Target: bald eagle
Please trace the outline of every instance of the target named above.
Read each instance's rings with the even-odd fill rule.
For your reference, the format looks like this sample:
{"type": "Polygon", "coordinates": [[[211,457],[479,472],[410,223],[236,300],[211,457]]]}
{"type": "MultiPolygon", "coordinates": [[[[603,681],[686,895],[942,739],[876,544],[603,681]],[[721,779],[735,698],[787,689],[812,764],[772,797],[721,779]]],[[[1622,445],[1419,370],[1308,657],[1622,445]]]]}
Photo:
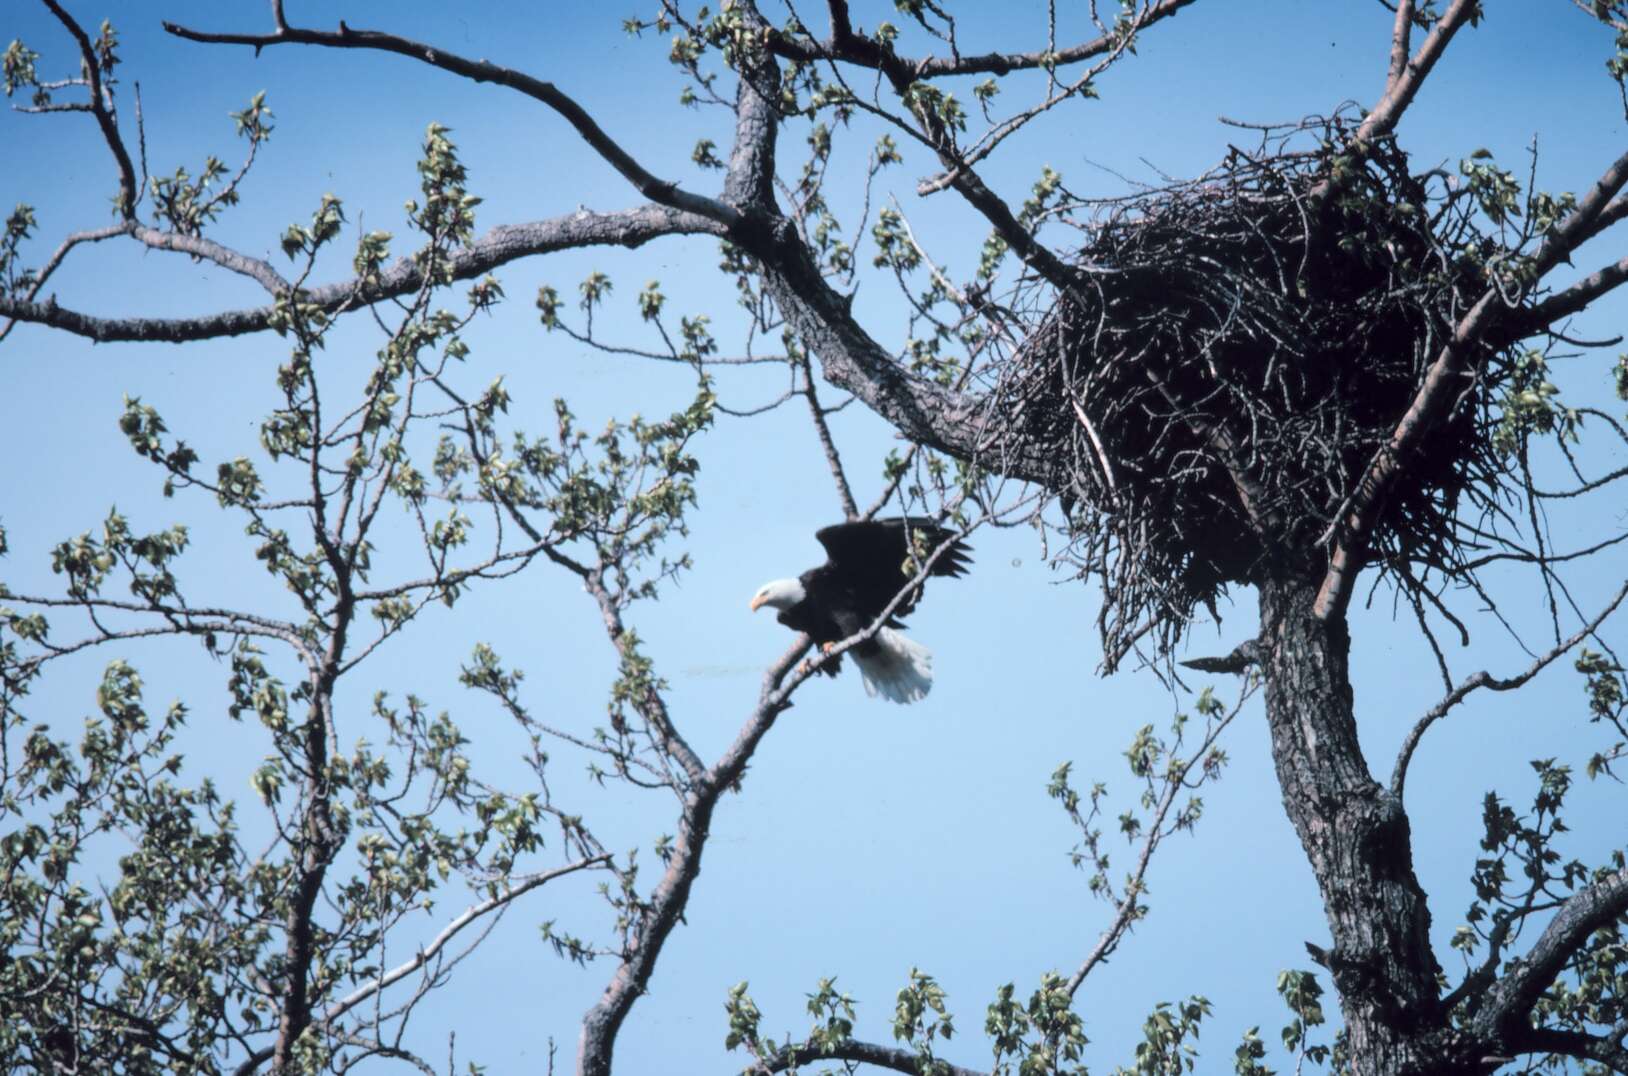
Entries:
{"type": "MultiPolygon", "coordinates": [[[[824,648],[868,628],[918,573],[927,556],[954,537],[954,533],[921,516],[837,524],[820,529],[815,536],[827,552],[827,562],[793,579],[778,579],[763,585],[749,602],[753,612],[765,604],[778,610],[778,622],[808,635],[824,648]]],[[[868,694],[903,704],[925,698],[931,686],[931,651],[898,631],[920,598],[922,587],[919,583],[906,594],[874,637],[851,648],[868,694]]],[[[956,577],[965,573],[970,551],[963,540],[955,540],[933,563],[928,575],[956,577]]],[[[841,657],[825,665],[824,672],[835,677],[841,657]]]]}

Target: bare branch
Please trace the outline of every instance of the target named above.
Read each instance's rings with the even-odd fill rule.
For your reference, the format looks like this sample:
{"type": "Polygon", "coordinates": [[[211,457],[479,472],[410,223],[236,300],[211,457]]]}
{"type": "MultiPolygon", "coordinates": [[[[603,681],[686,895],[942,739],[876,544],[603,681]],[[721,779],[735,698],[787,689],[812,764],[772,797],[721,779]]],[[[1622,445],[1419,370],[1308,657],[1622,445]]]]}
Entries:
{"type": "Polygon", "coordinates": [[[1581,311],[1596,299],[1628,281],[1628,256],[1602,268],[1563,290],[1534,305],[1528,312],[1524,325],[1534,332],[1556,321],[1581,311]]]}
{"type": "MultiPolygon", "coordinates": [[[[121,223],[101,228],[71,233],[64,239],[37,273],[32,284],[21,297],[26,301],[33,301],[51,276],[62,263],[70,251],[81,244],[99,242],[129,233],[129,224],[121,223]]],[[[0,341],[4,340],[19,320],[11,316],[0,329],[0,341]]],[[[0,303],[7,299],[0,295],[0,303]]]]}
{"type": "Polygon", "coordinates": [[[165,21],[164,30],[183,39],[206,43],[250,45],[257,51],[268,46],[294,43],[346,49],[364,49],[389,52],[405,56],[476,82],[490,82],[513,89],[552,108],[571,124],[582,138],[645,197],[657,203],[683,212],[695,214],[730,227],[739,221],[739,213],[726,203],[682,190],[675,181],[661,180],[649,172],[599,126],[583,107],[551,83],[484,60],[472,60],[433,46],[383,32],[352,29],[342,20],[336,33],[282,26],[270,34],[207,33],[193,30],[165,21]]]}
{"type": "MultiPolygon", "coordinates": [[[[838,60],[859,66],[880,70],[886,63],[896,63],[915,72],[918,78],[978,74],[1006,75],[1013,71],[1063,67],[1091,59],[1118,47],[1121,38],[1114,34],[1107,34],[1063,49],[1020,52],[994,52],[971,56],[932,56],[920,58],[899,57],[880,43],[854,33],[848,19],[845,5],[832,4],[832,36],[824,42],[811,43],[777,33],[770,39],[769,48],[780,56],[803,61],[838,60]]],[[[1139,23],[1143,27],[1174,15],[1195,0],[1160,0],[1139,23]]]]}
{"type": "MultiPolygon", "coordinates": [[[[1393,33],[1392,69],[1387,90],[1358,129],[1354,142],[1357,146],[1387,134],[1393,130],[1457,32],[1477,15],[1481,0],[1453,0],[1452,4],[1436,23],[1417,52],[1399,70],[1396,63],[1398,43],[1404,53],[1407,46],[1406,34],[1399,43],[1393,33]]],[[[1403,9],[1413,7],[1410,1],[1399,4],[1398,26],[1401,27],[1403,9]]]]}
{"type": "MultiPolygon", "coordinates": [[[[957,147],[944,119],[920,102],[911,109],[918,127],[916,134],[937,154],[953,186],[964,199],[986,218],[1019,259],[1056,287],[1066,290],[1074,287],[1079,274],[1048,248],[1037,241],[1012,212],[1010,207],[983,182],[957,147]]],[[[836,37],[846,20],[835,22],[828,56],[818,58],[845,60],[876,69],[886,77],[895,96],[909,101],[913,87],[922,79],[919,71],[877,42],[851,32],[836,37]]]]}
{"type": "Polygon", "coordinates": [[[126,219],[132,218],[138,194],[133,163],[124,145],[114,117],[109,108],[110,93],[102,80],[101,65],[91,42],[81,27],[55,0],[43,0],[46,6],[68,30],[78,45],[87,79],[90,99],[89,104],[108,147],[115,159],[119,175],[119,199],[116,210],[126,219]]]}
{"type": "Polygon", "coordinates": [[[1621,604],[1628,595],[1628,583],[1624,583],[1610,602],[1589,622],[1572,635],[1538,658],[1521,673],[1506,679],[1494,678],[1485,669],[1467,678],[1415,723],[1400,749],[1390,782],[1391,794],[1400,800],[1403,794],[1407,771],[1413,755],[1423,735],[1432,724],[1441,718],[1476,690],[1486,688],[1496,692],[1510,691],[1523,686],[1545,668],[1598,630],[1601,625],[1621,604]]]}
{"type": "Polygon", "coordinates": [[[768,685],[781,681],[808,646],[806,639],[794,644],[765,675],[765,688],[758,705],[736,737],[735,742],[687,793],[678,833],[672,845],[667,869],[646,902],[641,906],[620,963],[601,996],[583,1019],[578,1062],[579,1076],[610,1076],[616,1035],[635,1001],[645,992],[665,943],[687,906],[690,890],[699,874],[711,818],[722,795],[739,784],[749,760],[781,711],[789,706],[788,692],[772,692],[768,685]]]}
{"type": "MultiPolygon", "coordinates": [[[[807,1045],[783,1049],[775,1055],[760,1062],[755,1071],[776,1073],[826,1061],[865,1064],[913,1076],[923,1071],[920,1056],[915,1052],[849,1038],[828,1048],[807,1045]]],[[[983,1072],[934,1059],[931,1071],[942,1076],[986,1076],[983,1072]]]]}
{"type": "Polygon", "coordinates": [[[846,519],[851,521],[859,518],[859,511],[846,477],[840,457],[826,421],[826,413],[819,401],[815,387],[811,365],[805,354],[799,364],[804,381],[802,392],[809,406],[810,415],[835,484],[846,519]]]}
{"type": "Polygon", "coordinates": [[[148,247],[182,253],[208,261],[254,280],[273,296],[282,296],[289,290],[290,284],[266,261],[245,255],[201,236],[163,231],[132,222],[128,234],[148,247]]]}
{"type": "Polygon", "coordinates": [[[1414,12],[1414,0],[1400,0],[1397,4],[1387,84],[1387,91],[1395,88],[1406,72],[1414,12]]]}
{"type": "MultiPolygon", "coordinates": [[[[631,702],[640,714],[656,731],[662,750],[676,759],[693,786],[704,785],[708,776],[705,766],[675,726],[662,695],[652,688],[631,702]]],[[[624,658],[632,657],[631,641],[616,601],[607,590],[599,574],[578,564],[574,569],[599,608],[607,635],[620,656],[624,658]]],[[[558,563],[569,563],[546,546],[543,551],[558,563]]]]}
{"type": "Polygon", "coordinates": [[[987,458],[1000,444],[1000,427],[988,412],[990,400],[955,391],[908,372],[856,322],[845,298],[830,288],[802,250],[777,264],[763,264],[765,286],[805,346],[819,356],[825,380],[853,394],[908,438],[1017,478],[1044,481],[1055,461],[1041,452],[987,458]]]}

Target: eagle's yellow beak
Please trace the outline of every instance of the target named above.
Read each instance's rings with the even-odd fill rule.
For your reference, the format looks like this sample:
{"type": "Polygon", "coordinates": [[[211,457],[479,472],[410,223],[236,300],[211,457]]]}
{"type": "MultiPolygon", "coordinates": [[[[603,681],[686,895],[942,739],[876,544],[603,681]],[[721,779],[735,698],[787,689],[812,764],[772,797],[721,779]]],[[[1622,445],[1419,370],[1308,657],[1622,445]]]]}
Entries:
{"type": "Polygon", "coordinates": [[[761,594],[751,599],[749,603],[750,610],[754,612],[763,604],[765,599],[761,594]]]}

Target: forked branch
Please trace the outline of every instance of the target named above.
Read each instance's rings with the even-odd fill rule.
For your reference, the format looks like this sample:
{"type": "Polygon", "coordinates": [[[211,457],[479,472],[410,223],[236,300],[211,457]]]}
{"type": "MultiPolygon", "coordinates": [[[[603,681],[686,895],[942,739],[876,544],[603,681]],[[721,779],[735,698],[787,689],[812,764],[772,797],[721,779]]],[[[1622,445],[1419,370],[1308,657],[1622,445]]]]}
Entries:
{"type": "Polygon", "coordinates": [[[1595,617],[1569,637],[1535,660],[1519,674],[1505,679],[1496,678],[1484,670],[1469,677],[1456,687],[1420,719],[1406,737],[1399,753],[1390,782],[1391,794],[1400,800],[1403,796],[1407,772],[1413,755],[1423,735],[1431,726],[1475,691],[1484,688],[1497,692],[1506,692],[1522,687],[1544,669],[1595,633],[1628,596],[1628,583],[1624,583],[1613,598],[1595,617]]]}
{"type": "MultiPolygon", "coordinates": [[[[1426,435],[1451,414],[1475,370],[1476,359],[1490,347],[1504,346],[1541,327],[1512,311],[1495,281],[1461,319],[1431,365],[1411,403],[1385,444],[1381,445],[1357,485],[1349,508],[1337,523],[1327,569],[1313,610],[1320,620],[1342,615],[1391,486],[1403,474],[1426,435]]],[[[1624,153],[1605,171],[1571,213],[1553,227],[1538,250],[1519,269],[1527,288],[1535,287],[1542,277],[1571,255],[1582,244],[1621,217],[1617,195],[1628,181],[1628,153],[1624,153]]]]}
{"type": "MultiPolygon", "coordinates": [[[[598,213],[583,210],[567,215],[528,223],[495,227],[470,245],[447,252],[445,263],[456,280],[474,279],[515,260],[561,250],[592,246],[620,246],[635,248],[662,236],[692,234],[722,234],[722,227],[710,219],[656,204],[618,212],[598,213]]],[[[269,329],[279,311],[276,304],[184,318],[114,318],[97,316],[58,305],[53,298],[42,303],[0,296],[0,316],[41,324],[99,341],[151,341],[175,343],[254,333],[269,329]]],[[[424,285],[422,271],[412,258],[403,257],[372,281],[354,278],[311,289],[302,296],[307,303],[330,313],[352,305],[411,295],[424,285]]],[[[162,238],[164,248],[206,256],[231,269],[230,259],[242,259],[246,268],[254,261],[207,240],[139,229],[162,238]]],[[[246,272],[271,290],[276,286],[276,272],[260,262],[264,272],[246,272]]]]}
{"type": "Polygon", "coordinates": [[[327,32],[282,25],[269,34],[212,33],[194,30],[167,21],[162,24],[167,32],[184,39],[204,43],[247,45],[257,50],[281,44],[303,44],[334,48],[382,51],[405,56],[476,82],[490,82],[513,89],[550,107],[570,123],[582,139],[645,197],[657,203],[684,212],[693,213],[727,226],[735,224],[739,214],[725,203],[683,190],[675,181],[659,179],[605,132],[582,106],[551,83],[485,60],[472,60],[440,48],[384,32],[352,29],[342,20],[337,31],[327,32]]]}
{"type": "MultiPolygon", "coordinates": [[[[1486,1001],[1479,1010],[1474,1024],[1488,1042],[1506,1041],[1515,1050],[1529,1051],[1553,1049],[1554,1033],[1530,1027],[1529,1016],[1542,995],[1592,933],[1628,913],[1628,868],[1608,874],[1567,898],[1527,955],[1514,963],[1505,976],[1489,988],[1486,1001]]],[[[1574,1055],[1570,1048],[1554,1051],[1574,1055]]],[[[1620,1045],[1614,1053],[1623,1054],[1620,1045]]]]}

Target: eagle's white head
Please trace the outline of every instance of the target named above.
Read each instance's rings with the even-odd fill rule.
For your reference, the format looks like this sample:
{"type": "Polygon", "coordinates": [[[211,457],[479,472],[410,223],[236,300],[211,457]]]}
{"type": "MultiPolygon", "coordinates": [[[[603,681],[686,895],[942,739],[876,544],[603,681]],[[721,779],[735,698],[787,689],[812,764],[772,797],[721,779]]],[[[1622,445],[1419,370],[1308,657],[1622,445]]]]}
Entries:
{"type": "Polygon", "coordinates": [[[767,583],[760,587],[750,602],[750,609],[755,611],[762,606],[767,605],[778,610],[788,609],[806,600],[806,591],[798,579],[779,579],[767,583]]]}

